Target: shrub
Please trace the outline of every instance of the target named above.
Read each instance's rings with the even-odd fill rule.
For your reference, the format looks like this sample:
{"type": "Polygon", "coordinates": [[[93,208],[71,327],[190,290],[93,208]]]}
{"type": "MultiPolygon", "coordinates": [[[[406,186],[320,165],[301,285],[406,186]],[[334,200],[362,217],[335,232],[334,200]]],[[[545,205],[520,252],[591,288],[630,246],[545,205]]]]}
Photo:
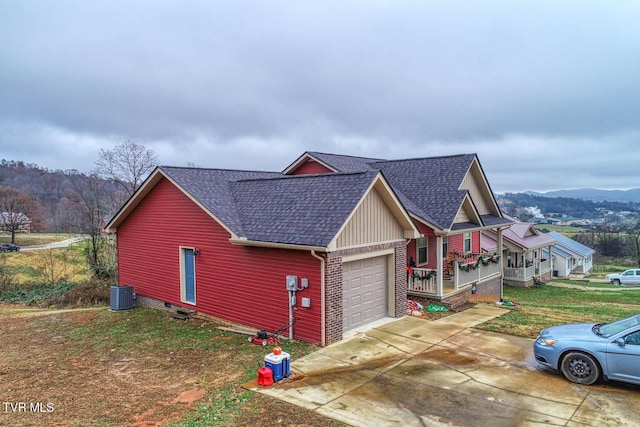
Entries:
{"type": "Polygon", "coordinates": [[[89,307],[99,305],[105,305],[109,304],[110,296],[110,286],[107,281],[94,279],[89,281],[77,283],[71,282],[67,282],[54,285],[40,283],[38,284],[29,284],[5,286],[0,289],[0,300],[8,303],[44,307],[89,307]]]}

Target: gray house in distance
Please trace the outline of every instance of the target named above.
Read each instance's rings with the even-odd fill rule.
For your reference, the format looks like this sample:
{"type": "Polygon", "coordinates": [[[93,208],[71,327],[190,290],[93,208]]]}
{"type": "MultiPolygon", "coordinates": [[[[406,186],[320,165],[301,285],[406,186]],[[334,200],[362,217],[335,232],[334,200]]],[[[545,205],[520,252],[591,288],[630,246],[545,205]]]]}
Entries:
{"type": "Polygon", "coordinates": [[[546,235],[556,240],[556,244],[552,247],[553,265],[553,272],[555,277],[568,277],[572,274],[582,274],[586,275],[591,273],[593,268],[593,258],[594,250],[558,232],[551,232],[546,235]]]}

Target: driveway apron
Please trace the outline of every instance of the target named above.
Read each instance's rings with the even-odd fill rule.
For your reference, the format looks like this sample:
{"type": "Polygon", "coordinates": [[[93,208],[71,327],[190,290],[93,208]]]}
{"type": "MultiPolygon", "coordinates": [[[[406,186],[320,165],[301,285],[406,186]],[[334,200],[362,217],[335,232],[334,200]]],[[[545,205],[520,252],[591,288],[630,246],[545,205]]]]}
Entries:
{"type": "Polygon", "coordinates": [[[354,426],[413,426],[436,425],[481,426],[511,426],[544,424],[569,426],[590,425],[638,425],[638,388],[607,384],[587,387],[570,383],[557,373],[539,369],[532,353],[533,340],[478,330],[472,327],[506,313],[505,309],[488,305],[478,305],[473,308],[435,321],[431,321],[408,317],[382,324],[343,341],[321,349],[291,363],[292,375],[270,387],[259,387],[256,380],[246,383],[244,387],[320,413],[326,416],[354,426]]]}

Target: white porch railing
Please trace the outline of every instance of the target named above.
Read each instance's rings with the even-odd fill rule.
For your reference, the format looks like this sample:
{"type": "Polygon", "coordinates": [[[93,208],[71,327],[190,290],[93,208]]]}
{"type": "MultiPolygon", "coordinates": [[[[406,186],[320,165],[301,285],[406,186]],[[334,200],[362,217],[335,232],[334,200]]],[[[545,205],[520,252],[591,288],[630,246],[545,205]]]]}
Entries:
{"type": "Polygon", "coordinates": [[[407,270],[408,278],[408,291],[413,292],[435,294],[437,293],[437,281],[436,270],[432,269],[428,269],[414,267],[407,270]]]}
{"type": "Polygon", "coordinates": [[[550,258],[549,260],[541,261],[538,270],[538,275],[541,275],[546,273],[552,270],[552,266],[550,258]]]}
{"type": "Polygon", "coordinates": [[[499,262],[494,262],[493,257],[485,255],[483,257],[481,254],[477,261],[462,264],[454,260],[454,289],[457,290],[475,283],[480,282],[501,274],[499,262]]]}
{"type": "Polygon", "coordinates": [[[504,268],[503,276],[505,280],[521,281],[524,282],[533,279],[534,276],[540,276],[551,271],[552,267],[550,260],[546,260],[539,263],[539,266],[532,265],[528,267],[519,267],[521,268],[508,267],[504,268]]]}
{"type": "Polygon", "coordinates": [[[474,254],[478,256],[472,262],[464,263],[453,260],[453,273],[450,279],[444,280],[442,294],[438,294],[438,287],[437,270],[424,268],[412,267],[407,267],[407,284],[409,293],[431,295],[441,297],[445,296],[445,288],[447,294],[469,286],[475,283],[482,282],[501,274],[499,258],[496,254],[492,255],[486,254],[474,254]]]}

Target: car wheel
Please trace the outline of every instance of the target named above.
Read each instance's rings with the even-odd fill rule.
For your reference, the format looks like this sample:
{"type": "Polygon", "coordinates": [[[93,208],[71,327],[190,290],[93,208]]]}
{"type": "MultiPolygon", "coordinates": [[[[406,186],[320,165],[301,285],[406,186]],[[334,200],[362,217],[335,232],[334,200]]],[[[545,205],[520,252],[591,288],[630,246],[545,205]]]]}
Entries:
{"type": "Polygon", "coordinates": [[[590,355],[580,352],[570,352],[562,358],[561,370],[565,378],[575,383],[587,385],[593,384],[599,380],[600,376],[600,368],[598,364],[590,355]]]}
{"type": "Polygon", "coordinates": [[[620,285],[621,283],[619,279],[613,279],[612,282],[615,285],[620,285]]]}

